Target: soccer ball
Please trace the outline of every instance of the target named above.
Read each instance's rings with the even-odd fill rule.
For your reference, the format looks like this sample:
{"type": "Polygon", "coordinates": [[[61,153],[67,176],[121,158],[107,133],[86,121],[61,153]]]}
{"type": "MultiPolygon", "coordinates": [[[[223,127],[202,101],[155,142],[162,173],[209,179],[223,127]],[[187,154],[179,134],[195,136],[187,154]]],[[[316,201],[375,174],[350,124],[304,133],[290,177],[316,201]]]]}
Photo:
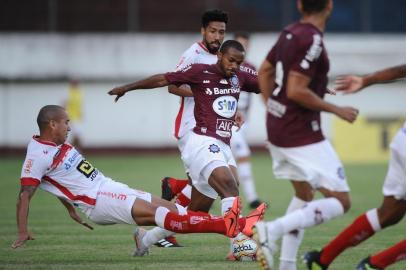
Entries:
{"type": "Polygon", "coordinates": [[[232,253],[236,260],[241,261],[255,261],[256,259],[257,245],[256,241],[249,237],[241,233],[233,240],[232,245],[232,253]]]}

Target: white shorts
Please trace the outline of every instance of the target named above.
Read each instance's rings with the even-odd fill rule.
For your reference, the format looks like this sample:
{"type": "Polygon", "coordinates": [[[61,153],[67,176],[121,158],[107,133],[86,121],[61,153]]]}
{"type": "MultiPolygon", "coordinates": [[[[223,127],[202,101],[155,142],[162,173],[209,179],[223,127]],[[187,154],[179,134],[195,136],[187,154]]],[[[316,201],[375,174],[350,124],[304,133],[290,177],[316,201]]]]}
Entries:
{"type": "Polygon", "coordinates": [[[302,181],[306,181],[315,189],[322,187],[332,191],[347,192],[350,190],[346,180],[344,169],[336,153],[327,139],[320,142],[298,147],[290,147],[288,148],[275,146],[269,143],[269,148],[273,161],[273,171],[276,178],[281,179],[302,181]]]}
{"type": "Polygon", "coordinates": [[[230,144],[233,155],[236,159],[244,157],[249,157],[251,154],[251,152],[246,139],[245,134],[246,125],[245,124],[237,131],[238,128],[235,126],[233,126],[232,131],[232,136],[230,144]]]}
{"type": "Polygon", "coordinates": [[[189,170],[190,177],[191,177],[193,186],[201,193],[206,196],[211,198],[216,199],[218,195],[216,191],[209,185],[208,180],[211,173],[215,168],[223,166],[232,166],[236,167],[236,163],[231,152],[230,146],[217,139],[210,137],[201,135],[191,132],[182,154],[182,159],[185,165],[189,170]],[[215,166],[211,166],[208,164],[215,164],[215,166]]]}
{"type": "Polygon", "coordinates": [[[384,196],[394,196],[398,200],[406,200],[406,127],[405,127],[399,131],[394,138],[390,146],[391,150],[391,154],[388,171],[386,177],[383,187],[383,192],[384,196]]]}
{"type": "Polygon", "coordinates": [[[97,195],[95,208],[88,212],[88,218],[94,222],[101,225],[116,224],[136,224],[132,215],[132,208],[135,200],[140,199],[151,202],[152,197],[150,193],[145,192],[133,189],[124,184],[110,180],[101,185],[97,195]]]}

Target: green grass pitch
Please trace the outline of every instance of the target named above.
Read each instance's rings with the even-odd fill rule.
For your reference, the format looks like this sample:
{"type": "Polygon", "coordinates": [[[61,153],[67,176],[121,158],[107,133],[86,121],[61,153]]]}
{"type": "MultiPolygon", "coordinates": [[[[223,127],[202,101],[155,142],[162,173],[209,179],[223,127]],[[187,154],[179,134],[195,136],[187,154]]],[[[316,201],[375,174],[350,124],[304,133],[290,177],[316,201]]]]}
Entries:
{"type": "MultiPolygon", "coordinates": [[[[90,231],[71,220],[64,208],[55,197],[41,190],[36,193],[30,206],[29,227],[36,239],[17,250],[11,250],[10,246],[17,234],[15,215],[15,208],[18,191],[21,166],[23,162],[22,158],[0,159],[0,269],[139,269],[158,269],[162,270],[181,269],[258,269],[257,263],[227,262],[224,258],[229,248],[228,239],[219,235],[210,234],[190,235],[179,235],[178,240],[187,247],[182,248],[164,249],[153,248],[148,257],[136,258],[130,256],[134,244],[131,235],[133,228],[127,225],[101,226],[95,225],[95,231],[90,231]]],[[[305,238],[300,250],[300,257],[307,250],[319,248],[335,235],[361,213],[380,204],[382,199],[381,188],[386,171],[386,164],[346,164],[346,171],[352,191],[352,209],[345,216],[306,231],[305,238]]],[[[145,156],[130,156],[88,157],[88,159],[106,175],[136,188],[160,194],[160,179],[165,176],[183,177],[183,167],[178,155],[149,155],[145,156]]],[[[288,182],[275,180],[272,175],[271,160],[265,153],[253,156],[253,168],[260,197],[271,204],[265,219],[272,219],[283,214],[292,195],[292,188],[288,182]]],[[[397,242],[405,237],[406,227],[405,221],[378,234],[359,246],[346,252],[334,262],[330,269],[343,270],[354,269],[357,262],[369,254],[376,252],[397,242]]],[[[406,265],[403,261],[388,269],[405,269],[406,265]]],[[[219,214],[219,203],[216,201],[213,212],[219,214]]],[[[301,261],[298,265],[298,270],[305,269],[301,261]]],[[[249,210],[244,208],[245,213],[249,210]]]]}

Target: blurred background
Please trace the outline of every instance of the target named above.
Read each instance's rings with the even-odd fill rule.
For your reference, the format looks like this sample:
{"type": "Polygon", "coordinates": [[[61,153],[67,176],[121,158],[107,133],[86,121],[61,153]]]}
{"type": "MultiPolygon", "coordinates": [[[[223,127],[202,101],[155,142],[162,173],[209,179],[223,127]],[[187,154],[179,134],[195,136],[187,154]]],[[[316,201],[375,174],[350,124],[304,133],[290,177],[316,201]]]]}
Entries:
{"type": "MultiPolygon", "coordinates": [[[[72,120],[81,145],[86,151],[114,151],[118,152],[176,150],[176,142],[173,136],[174,121],[179,107],[179,98],[170,94],[164,89],[132,92],[115,104],[107,92],[115,86],[130,82],[152,74],[170,71],[174,69],[181,55],[192,43],[200,40],[200,16],[206,9],[220,8],[228,12],[227,39],[236,31],[248,31],[251,35],[251,45],[247,58],[258,67],[275,41],[281,29],[298,18],[295,0],[74,0],[3,0],[0,16],[0,156],[22,154],[32,134],[37,134],[36,117],[39,109],[46,104],[60,104],[68,107],[80,105],[80,110],[72,120]]],[[[335,2],[335,7],[325,35],[325,43],[331,60],[330,83],[339,74],[353,73],[362,74],[386,67],[406,63],[406,20],[404,15],[406,4],[405,0],[341,0],[335,2]]],[[[350,125],[328,115],[323,115],[325,133],[332,141],[344,162],[384,161],[388,158],[388,142],[406,117],[406,96],[405,81],[394,84],[375,86],[357,95],[327,97],[331,102],[355,106],[360,109],[360,117],[356,124],[350,125]]],[[[249,122],[248,139],[255,149],[262,149],[265,141],[265,110],[258,96],[252,100],[249,122]]]]}

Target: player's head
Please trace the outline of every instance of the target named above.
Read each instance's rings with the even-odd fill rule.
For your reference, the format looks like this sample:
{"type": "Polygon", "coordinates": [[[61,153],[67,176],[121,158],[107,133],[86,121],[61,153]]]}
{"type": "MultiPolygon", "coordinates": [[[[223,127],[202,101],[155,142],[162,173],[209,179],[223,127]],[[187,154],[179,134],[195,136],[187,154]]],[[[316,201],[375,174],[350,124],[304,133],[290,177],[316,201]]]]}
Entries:
{"type": "Polygon", "coordinates": [[[243,62],[245,57],[245,52],[244,48],[241,43],[235,40],[226,40],[222,45],[219,51],[218,56],[218,64],[220,68],[224,73],[226,77],[231,77],[238,70],[240,66],[243,62]]]}
{"type": "Polygon", "coordinates": [[[298,0],[297,3],[299,11],[304,15],[319,14],[324,13],[327,18],[330,14],[333,8],[333,1],[331,0],[298,0]]]}
{"type": "Polygon", "coordinates": [[[236,32],[234,35],[234,39],[242,44],[246,52],[249,48],[249,41],[250,37],[249,33],[245,32],[236,32]]]}
{"type": "Polygon", "coordinates": [[[64,108],[60,106],[56,105],[47,105],[42,107],[39,112],[37,118],[37,123],[40,131],[40,135],[46,134],[51,137],[52,141],[58,145],[62,144],[66,141],[68,134],[70,130],[69,123],[69,118],[64,108]]]}
{"type": "Polygon", "coordinates": [[[203,37],[203,42],[206,47],[210,53],[216,54],[219,49],[224,39],[226,28],[228,21],[228,16],[226,12],[219,10],[210,10],[205,12],[202,16],[201,23],[202,23],[201,28],[201,33],[203,37]]]}

